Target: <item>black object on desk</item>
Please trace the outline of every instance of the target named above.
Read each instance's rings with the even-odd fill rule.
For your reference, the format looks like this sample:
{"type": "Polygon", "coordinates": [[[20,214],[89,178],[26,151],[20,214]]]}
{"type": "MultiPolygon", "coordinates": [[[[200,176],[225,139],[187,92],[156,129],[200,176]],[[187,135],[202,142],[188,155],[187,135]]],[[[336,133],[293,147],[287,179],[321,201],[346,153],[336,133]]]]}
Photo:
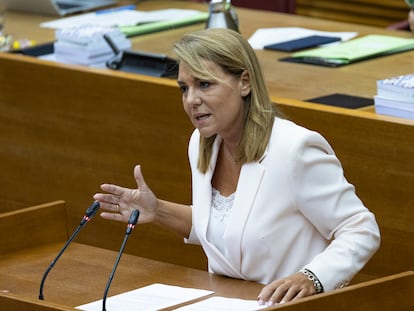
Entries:
{"type": "Polygon", "coordinates": [[[178,74],[178,65],[176,61],[164,55],[160,54],[148,53],[136,51],[124,51],[106,63],[107,67],[111,69],[153,76],[160,77],[176,77],[178,74]]]}
{"type": "Polygon", "coordinates": [[[49,42],[43,44],[37,45],[16,50],[12,50],[11,53],[24,54],[22,55],[32,56],[36,57],[48,54],[52,54],[54,51],[54,42],[49,42]]]}
{"type": "Polygon", "coordinates": [[[297,51],[303,49],[309,48],[317,46],[324,44],[340,41],[342,38],[338,37],[313,35],[310,36],[273,44],[265,45],[263,49],[271,50],[275,50],[289,52],[297,51]]]}
{"type": "Polygon", "coordinates": [[[138,51],[119,51],[119,50],[109,36],[104,35],[105,40],[111,47],[115,54],[115,57],[106,62],[106,66],[111,69],[159,77],[177,77],[178,73],[178,64],[174,59],[162,54],[150,53],[138,51]]]}
{"type": "Polygon", "coordinates": [[[337,93],[319,97],[305,100],[308,102],[318,103],[333,106],[345,108],[355,109],[364,107],[374,105],[374,101],[372,98],[368,98],[350,95],[344,94],[337,93]]]}

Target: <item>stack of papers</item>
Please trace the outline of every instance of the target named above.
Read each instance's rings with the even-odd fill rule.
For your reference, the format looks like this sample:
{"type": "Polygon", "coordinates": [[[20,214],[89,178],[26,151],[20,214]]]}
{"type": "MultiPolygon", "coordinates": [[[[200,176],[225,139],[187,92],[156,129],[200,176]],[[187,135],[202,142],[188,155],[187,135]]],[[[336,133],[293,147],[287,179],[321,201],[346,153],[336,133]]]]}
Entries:
{"type": "Polygon", "coordinates": [[[84,65],[91,65],[103,63],[115,56],[115,54],[113,50],[103,37],[106,34],[112,41],[119,50],[129,49],[132,46],[130,40],[117,28],[101,26],[85,25],[70,28],[58,29],[56,32],[56,42],[54,42],[54,51],[56,59],[66,63],[70,63],[84,65]]]}
{"type": "Polygon", "coordinates": [[[403,75],[377,81],[377,94],[374,98],[375,109],[377,113],[399,117],[414,119],[414,73],[411,74],[403,75]]]}

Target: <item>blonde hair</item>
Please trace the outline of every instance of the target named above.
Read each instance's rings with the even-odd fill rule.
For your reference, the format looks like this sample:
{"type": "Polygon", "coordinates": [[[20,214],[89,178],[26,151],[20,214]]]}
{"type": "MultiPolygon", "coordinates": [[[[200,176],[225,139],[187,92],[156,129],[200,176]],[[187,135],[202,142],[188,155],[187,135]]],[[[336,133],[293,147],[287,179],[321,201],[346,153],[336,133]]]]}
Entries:
{"type": "MultiPolygon", "coordinates": [[[[210,71],[206,65],[206,60],[218,65],[226,72],[238,77],[245,71],[249,72],[251,93],[245,97],[245,126],[240,140],[236,157],[236,161],[240,164],[257,161],[261,158],[264,153],[269,141],[275,116],[281,116],[271,102],[265,83],[263,74],[255,52],[247,41],[237,32],[227,29],[215,28],[217,29],[208,29],[187,34],[174,45],[174,52],[179,63],[183,62],[192,75],[200,79],[217,79],[214,72],[210,71]]],[[[198,164],[198,169],[204,174],[209,168],[213,145],[216,135],[209,137],[201,137],[198,164]]]]}

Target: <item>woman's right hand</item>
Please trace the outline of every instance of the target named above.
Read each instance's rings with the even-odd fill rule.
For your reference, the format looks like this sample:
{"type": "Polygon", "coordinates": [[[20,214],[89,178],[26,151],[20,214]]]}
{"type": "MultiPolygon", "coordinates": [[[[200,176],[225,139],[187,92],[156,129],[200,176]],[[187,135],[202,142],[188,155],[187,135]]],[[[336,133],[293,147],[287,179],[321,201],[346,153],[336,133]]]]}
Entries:
{"type": "Polygon", "coordinates": [[[140,214],[138,223],[148,223],[154,221],[159,203],[157,198],[146,184],[141,171],[141,167],[138,164],[134,169],[134,175],[137,185],[137,189],[131,189],[111,184],[102,184],[101,188],[105,193],[98,193],[93,196],[94,199],[100,203],[100,208],[106,211],[101,213],[101,217],[105,219],[127,222],[133,209],[139,210],[140,214]]]}

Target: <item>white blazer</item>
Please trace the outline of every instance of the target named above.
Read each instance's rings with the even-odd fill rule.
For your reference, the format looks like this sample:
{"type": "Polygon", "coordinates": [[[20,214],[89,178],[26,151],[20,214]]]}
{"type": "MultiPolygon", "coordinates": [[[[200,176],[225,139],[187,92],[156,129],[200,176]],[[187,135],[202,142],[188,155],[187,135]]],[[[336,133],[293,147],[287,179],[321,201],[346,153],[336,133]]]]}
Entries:
{"type": "Polygon", "coordinates": [[[379,229],[372,213],[366,209],[355,193],[354,188],[344,177],[341,165],[327,141],[319,134],[299,126],[288,120],[276,118],[269,144],[260,162],[248,163],[242,166],[232,209],[223,238],[227,255],[226,258],[207,238],[207,231],[210,213],[212,189],[211,181],[221,141],[220,136],[215,140],[210,169],[203,175],[197,168],[200,133],[195,129],[190,140],[188,153],[192,172],[192,229],[187,243],[201,244],[208,258],[208,267],[210,272],[228,276],[267,284],[274,280],[294,274],[302,268],[310,269],[320,279],[325,291],[345,286],[351,279],[367,262],[379,247],[380,239],[379,229]]]}

